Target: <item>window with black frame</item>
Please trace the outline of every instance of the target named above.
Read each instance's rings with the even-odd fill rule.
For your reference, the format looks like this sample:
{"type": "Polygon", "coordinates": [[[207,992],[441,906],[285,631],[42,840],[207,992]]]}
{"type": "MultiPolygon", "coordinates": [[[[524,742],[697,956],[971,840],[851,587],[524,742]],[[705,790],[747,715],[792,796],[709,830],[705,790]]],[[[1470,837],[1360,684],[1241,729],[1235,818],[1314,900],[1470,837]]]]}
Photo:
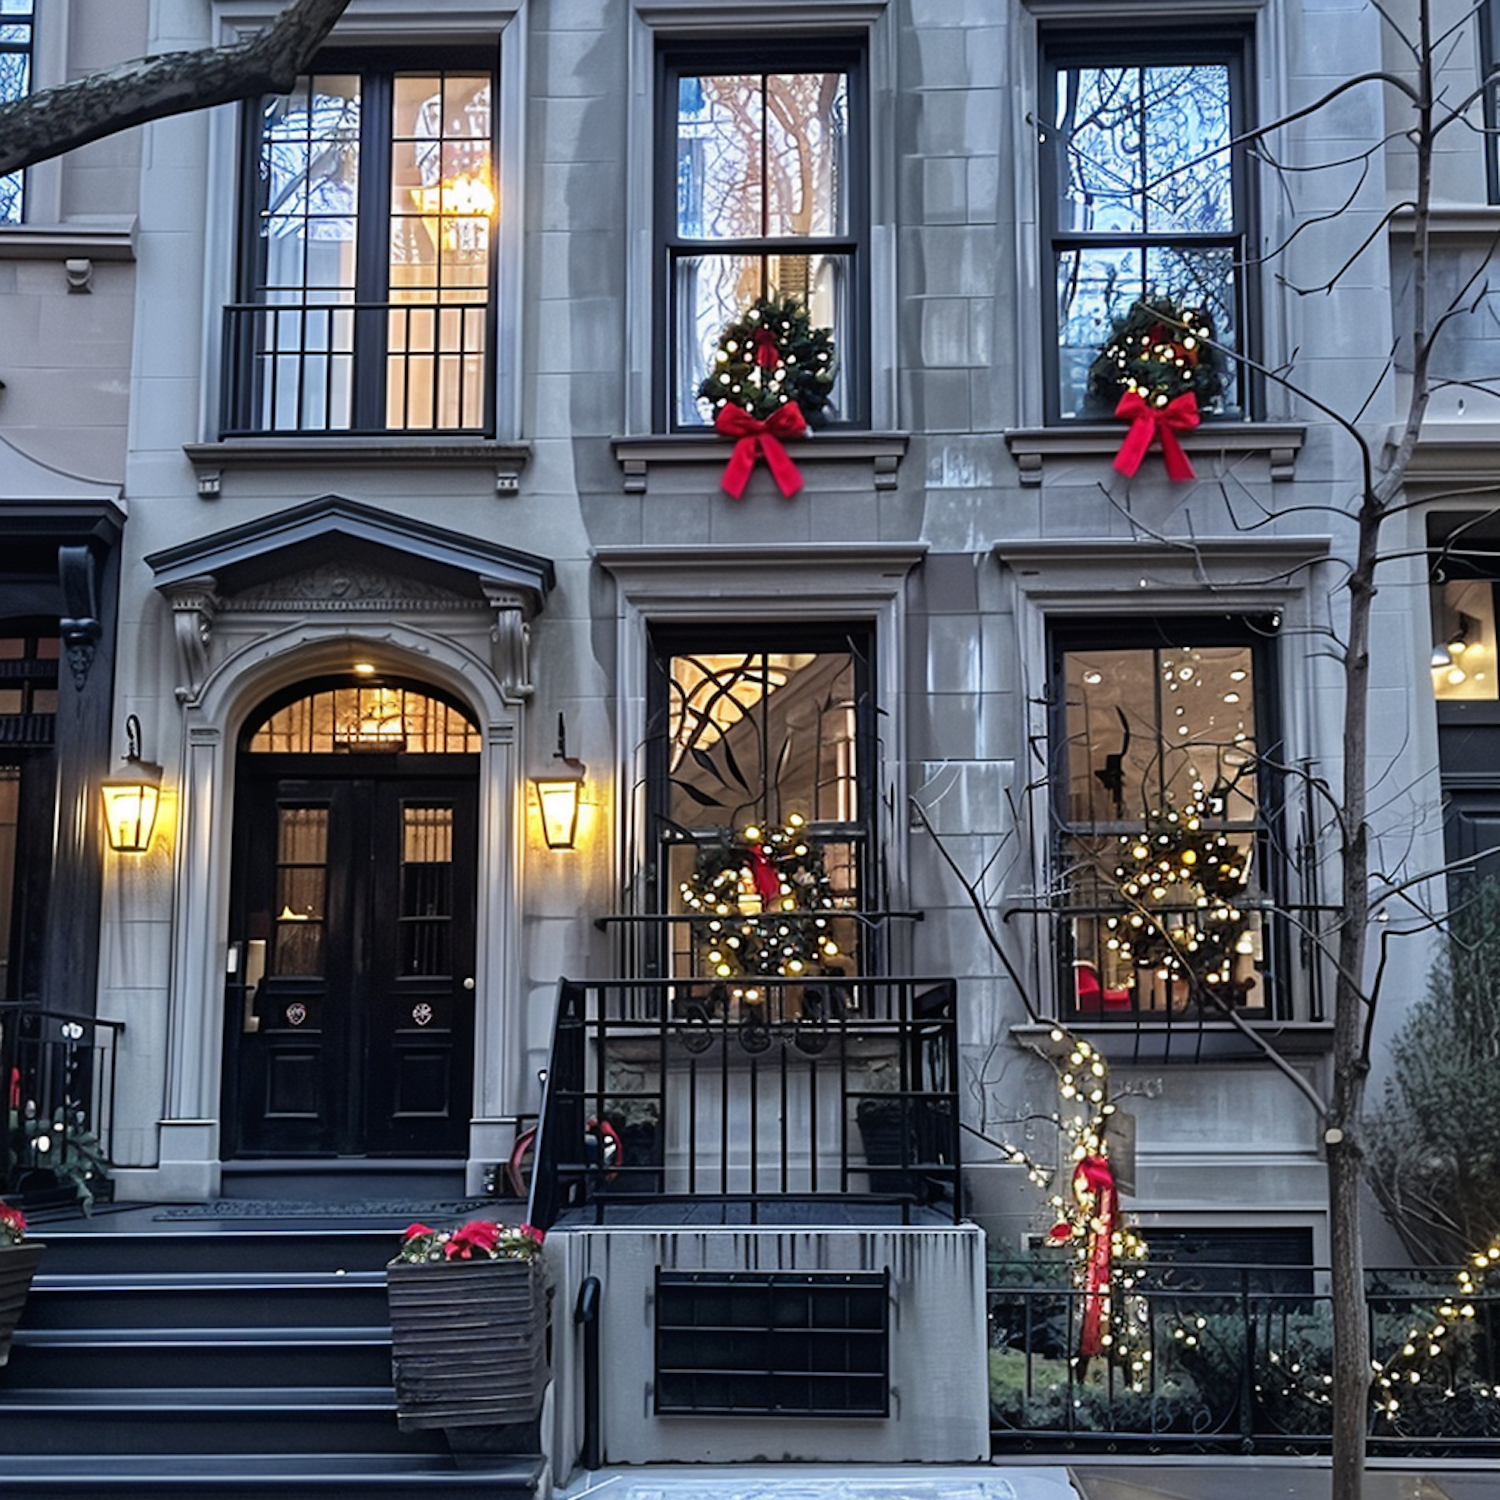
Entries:
{"type": "Polygon", "coordinates": [[[834,377],[818,421],[855,426],[868,423],[868,365],[862,321],[867,303],[868,180],[862,52],[851,44],[790,45],[772,50],[704,44],[667,50],[660,55],[656,217],[659,252],[657,296],[658,368],[665,378],[658,394],[658,420],[669,430],[699,428],[712,421],[711,404],[696,393],[715,365],[722,335],[760,300],[797,304],[812,330],[832,330],[834,377]]]}
{"type": "Polygon", "coordinates": [[[655,632],[650,686],[652,802],[656,829],[660,912],[695,919],[672,923],[667,965],[671,974],[720,978],[736,990],[752,991],[759,977],[803,978],[873,972],[879,957],[851,914],[867,907],[872,884],[873,750],[870,637],[866,626],[829,627],[806,632],[763,627],[674,629],[655,632]]]}
{"type": "MultiPolygon", "coordinates": [[[[1043,231],[1052,269],[1052,290],[1047,299],[1047,420],[1107,418],[1112,407],[1090,389],[1089,368],[1121,319],[1142,301],[1164,302],[1207,318],[1220,345],[1243,352],[1250,341],[1245,260],[1251,209],[1244,152],[1231,144],[1246,129],[1245,33],[1198,27],[1190,37],[1099,31],[1044,40],[1040,121],[1043,231]]],[[[1226,358],[1227,387],[1205,414],[1243,416],[1247,405],[1245,376],[1226,358]]]]}
{"type": "Polygon", "coordinates": [[[1214,1016],[1229,1008],[1244,1014],[1280,1014],[1272,976],[1276,934],[1266,914],[1282,889],[1274,851],[1276,737],[1270,619],[1160,621],[1137,631],[1058,624],[1053,633],[1055,888],[1061,911],[1058,936],[1063,1014],[1073,1018],[1120,1019],[1214,1016]]]}
{"type": "Polygon", "coordinates": [[[470,53],[329,55],[287,93],[265,97],[247,110],[239,300],[226,311],[224,434],[435,432],[487,432],[490,423],[496,282],[493,243],[496,203],[493,69],[470,53]]]}
{"type": "MultiPolygon", "coordinates": [[[[34,29],[34,0],[0,0],[0,104],[23,99],[30,92],[34,29]]],[[[21,223],[24,215],[24,172],[15,172],[0,178],[0,225],[21,223]]]]}

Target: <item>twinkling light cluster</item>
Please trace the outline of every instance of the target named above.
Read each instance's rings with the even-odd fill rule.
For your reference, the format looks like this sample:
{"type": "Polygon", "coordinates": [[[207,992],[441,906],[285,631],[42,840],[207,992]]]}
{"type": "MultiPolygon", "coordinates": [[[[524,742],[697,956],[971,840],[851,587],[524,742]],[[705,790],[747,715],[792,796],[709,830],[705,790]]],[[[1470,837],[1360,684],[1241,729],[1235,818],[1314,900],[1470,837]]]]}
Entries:
{"type": "MultiPolygon", "coordinates": [[[[698,944],[709,973],[723,979],[777,975],[792,977],[816,974],[841,956],[832,931],[831,916],[841,905],[826,869],[821,846],[808,835],[805,818],[793,813],[784,826],[770,830],[749,824],[734,838],[700,847],[693,877],[680,882],[679,893],[686,912],[703,918],[698,944]]],[[[752,983],[730,987],[731,997],[756,1004],[764,993],[752,983]]]]}
{"type": "Polygon", "coordinates": [[[1125,392],[1135,392],[1153,407],[1163,408],[1178,396],[1192,392],[1200,409],[1209,409],[1225,388],[1223,359],[1215,345],[1213,324],[1204,310],[1185,306],[1167,297],[1136,301],[1125,315],[1114,320],[1111,333],[1090,368],[1088,382],[1089,395],[1112,406],[1125,392]]]}
{"type": "Polygon", "coordinates": [[[817,425],[831,397],[835,371],[834,347],[830,328],[812,328],[807,308],[793,297],[780,300],[759,298],[736,320],[729,323],[721,334],[710,371],[695,392],[715,412],[726,404],[738,405],[762,421],[779,407],[793,402],[810,425],[817,425]]]}
{"type": "Polygon", "coordinates": [[[1193,980],[1221,993],[1235,986],[1236,960],[1255,954],[1254,935],[1238,903],[1249,881],[1249,852],[1238,847],[1226,833],[1207,825],[1224,814],[1224,798],[1195,780],[1189,802],[1180,809],[1169,804],[1150,813],[1142,830],[1120,836],[1114,878],[1130,909],[1105,920],[1105,944],[1124,970],[1150,970],[1163,980],[1193,980]]]}
{"type": "Polygon", "coordinates": [[[1097,1289],[1103,1306],[1098,1350],[1124,1372],[1133,1390],[1145,1389],[1150,1374],[1149,1311],[1142,1297],[1130,1295],[1139,1278],[1139,1264],[1148,1254],[1147,1244],[1081,1166],[1108,1160],[1107,1127],[1115,1108],[1109,1097],[1108,1061],[1087,1041],[1055,1027],[1049,1035],[1052,1050],[1044,1054],[1056,1073],[1059,1098],[1064,1106],[1052,1118],[1067,1145],[1056,1167],[1037,1162],[1027,1151],[1003,1142],[1012,1162],[1025,1167],[1029,1178],[1045,1196],[1057,1219],[1049,1233],[1049,1242],[1070,1247],[1074,1285],[1088,1296],[1101,1260],[1099,1236],[1108,1236],[1108,1284],[1097,1289]]]}
{"type": "MultiPolygon", "coordinates": [[[[1470,1265],[1459,1270],[1456,1277],[1456,1295],[1445,1300],[1426,1324],[1410,1328],[1402,1346],[1384,1362],[1372,1362],[1376,1411],[1389,1423],[1398,1420],[1403,1394],[1422,1384],[1431,1372],[1431,1366],[1447,1352],[1454,1333],[1476,1317],[1472,1299],[1477,1296],[1490,1273],[1500,1267],[1500,1239],[1472,1256],[1470,1265]]],[[[1469,1388],[1472,1393],[1488,1399],[1500,1399],[1500,1387],[1478,1382],[1469,1388]]],[[[1450,1398],[1458,1394],[1450,1379],[1444,1382],[1443,1395],[1450,1398]]]]}

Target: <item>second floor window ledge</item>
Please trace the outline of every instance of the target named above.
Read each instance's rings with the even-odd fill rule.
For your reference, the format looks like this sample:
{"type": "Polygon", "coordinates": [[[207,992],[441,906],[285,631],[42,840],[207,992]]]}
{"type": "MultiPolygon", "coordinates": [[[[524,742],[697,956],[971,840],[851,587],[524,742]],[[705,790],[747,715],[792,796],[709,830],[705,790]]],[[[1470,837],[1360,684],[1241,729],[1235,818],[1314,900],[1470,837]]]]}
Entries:
{"type": "MultiPolygon", "coordinates": [[[[799,468],[830,463],[869,465],[873,490],[896,488],[899,467],[910,442],[906,432],[854,432],[824,429],[809,439],[789,440],[786,446],[799,468]]],[[[714,433],[706,432],[648,436],[618,436],[611,440],[613,452],[622,469],[625,493],[644,493],[648,488],[651,468],[709,465],[721,470],[730,453],[730,445],[714,433]]]]}
{"type": "MultiPolygon", "coordinates": [[[[1298,423],[1228,421],[1207,423],[1181,437],[1182,447],[1194,461],[1201,478],[1209,478],[1215,465],[1235,467],[1263,459],[1272,481],[1285,481],[1294,478],[1296,462],[1306,436],[1305,425],[1298,423]]],[[[1121,445],[1123,426],[1113,422],[1081,422],[1052,427],[1011,429],[1005,433],[1005,444],[1017,463],[1023,485],[1042,485],[1047,464],[1098,456],[1104,475],[1121,445]]]]}

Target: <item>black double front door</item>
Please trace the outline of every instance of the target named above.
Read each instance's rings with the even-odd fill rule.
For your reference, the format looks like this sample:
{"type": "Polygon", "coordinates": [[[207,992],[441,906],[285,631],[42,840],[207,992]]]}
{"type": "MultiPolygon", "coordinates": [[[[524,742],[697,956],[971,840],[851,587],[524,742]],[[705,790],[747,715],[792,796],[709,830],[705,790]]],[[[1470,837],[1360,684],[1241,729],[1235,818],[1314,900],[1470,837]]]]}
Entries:
{"type": "MultiPolygon", "coordinates": [[[[359,774],[307,774],[308,763],[276,769],[261,756],[242,781],[236,812],[236,855],[226,999],[226,1132],[228,1156],[462,1156],[466,1151],[473,1076],[476,801],[472,757],[454,775],[426,769],[438,757],[424,757],[423,775],[405,774],[392,757],[360,757],[359,774]]],[[[357,769],[343,756],[338,772],[357,769]]]]}

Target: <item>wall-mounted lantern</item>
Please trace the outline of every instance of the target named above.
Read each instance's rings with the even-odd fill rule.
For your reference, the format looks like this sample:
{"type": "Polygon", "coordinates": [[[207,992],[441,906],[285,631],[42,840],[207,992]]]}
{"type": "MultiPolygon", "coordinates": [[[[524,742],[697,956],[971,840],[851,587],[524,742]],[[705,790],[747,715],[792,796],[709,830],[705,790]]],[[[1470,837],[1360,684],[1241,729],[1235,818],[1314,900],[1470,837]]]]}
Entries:
{"type": "Polygon", "coordinates": [[[554,850],[574,849],[576,843],[579,812],[587,768],[581,761],[568,757],[566,751],[564,715],[558,714],[558,745],[553,757],[554,766],[547,773],[533,778],[538,800],[544,838],[548,848],[554,850]]]}
{"type": "Polygon", "coordinates": [[[141,758],[140,725],[137,716],[131,713],[126,720],[127,751],[124,767],[119,775],[101,784],[107,836],[111,848],[118,853],[144,853],[149,849],[158,807],[162,767],[141,758]]]}

